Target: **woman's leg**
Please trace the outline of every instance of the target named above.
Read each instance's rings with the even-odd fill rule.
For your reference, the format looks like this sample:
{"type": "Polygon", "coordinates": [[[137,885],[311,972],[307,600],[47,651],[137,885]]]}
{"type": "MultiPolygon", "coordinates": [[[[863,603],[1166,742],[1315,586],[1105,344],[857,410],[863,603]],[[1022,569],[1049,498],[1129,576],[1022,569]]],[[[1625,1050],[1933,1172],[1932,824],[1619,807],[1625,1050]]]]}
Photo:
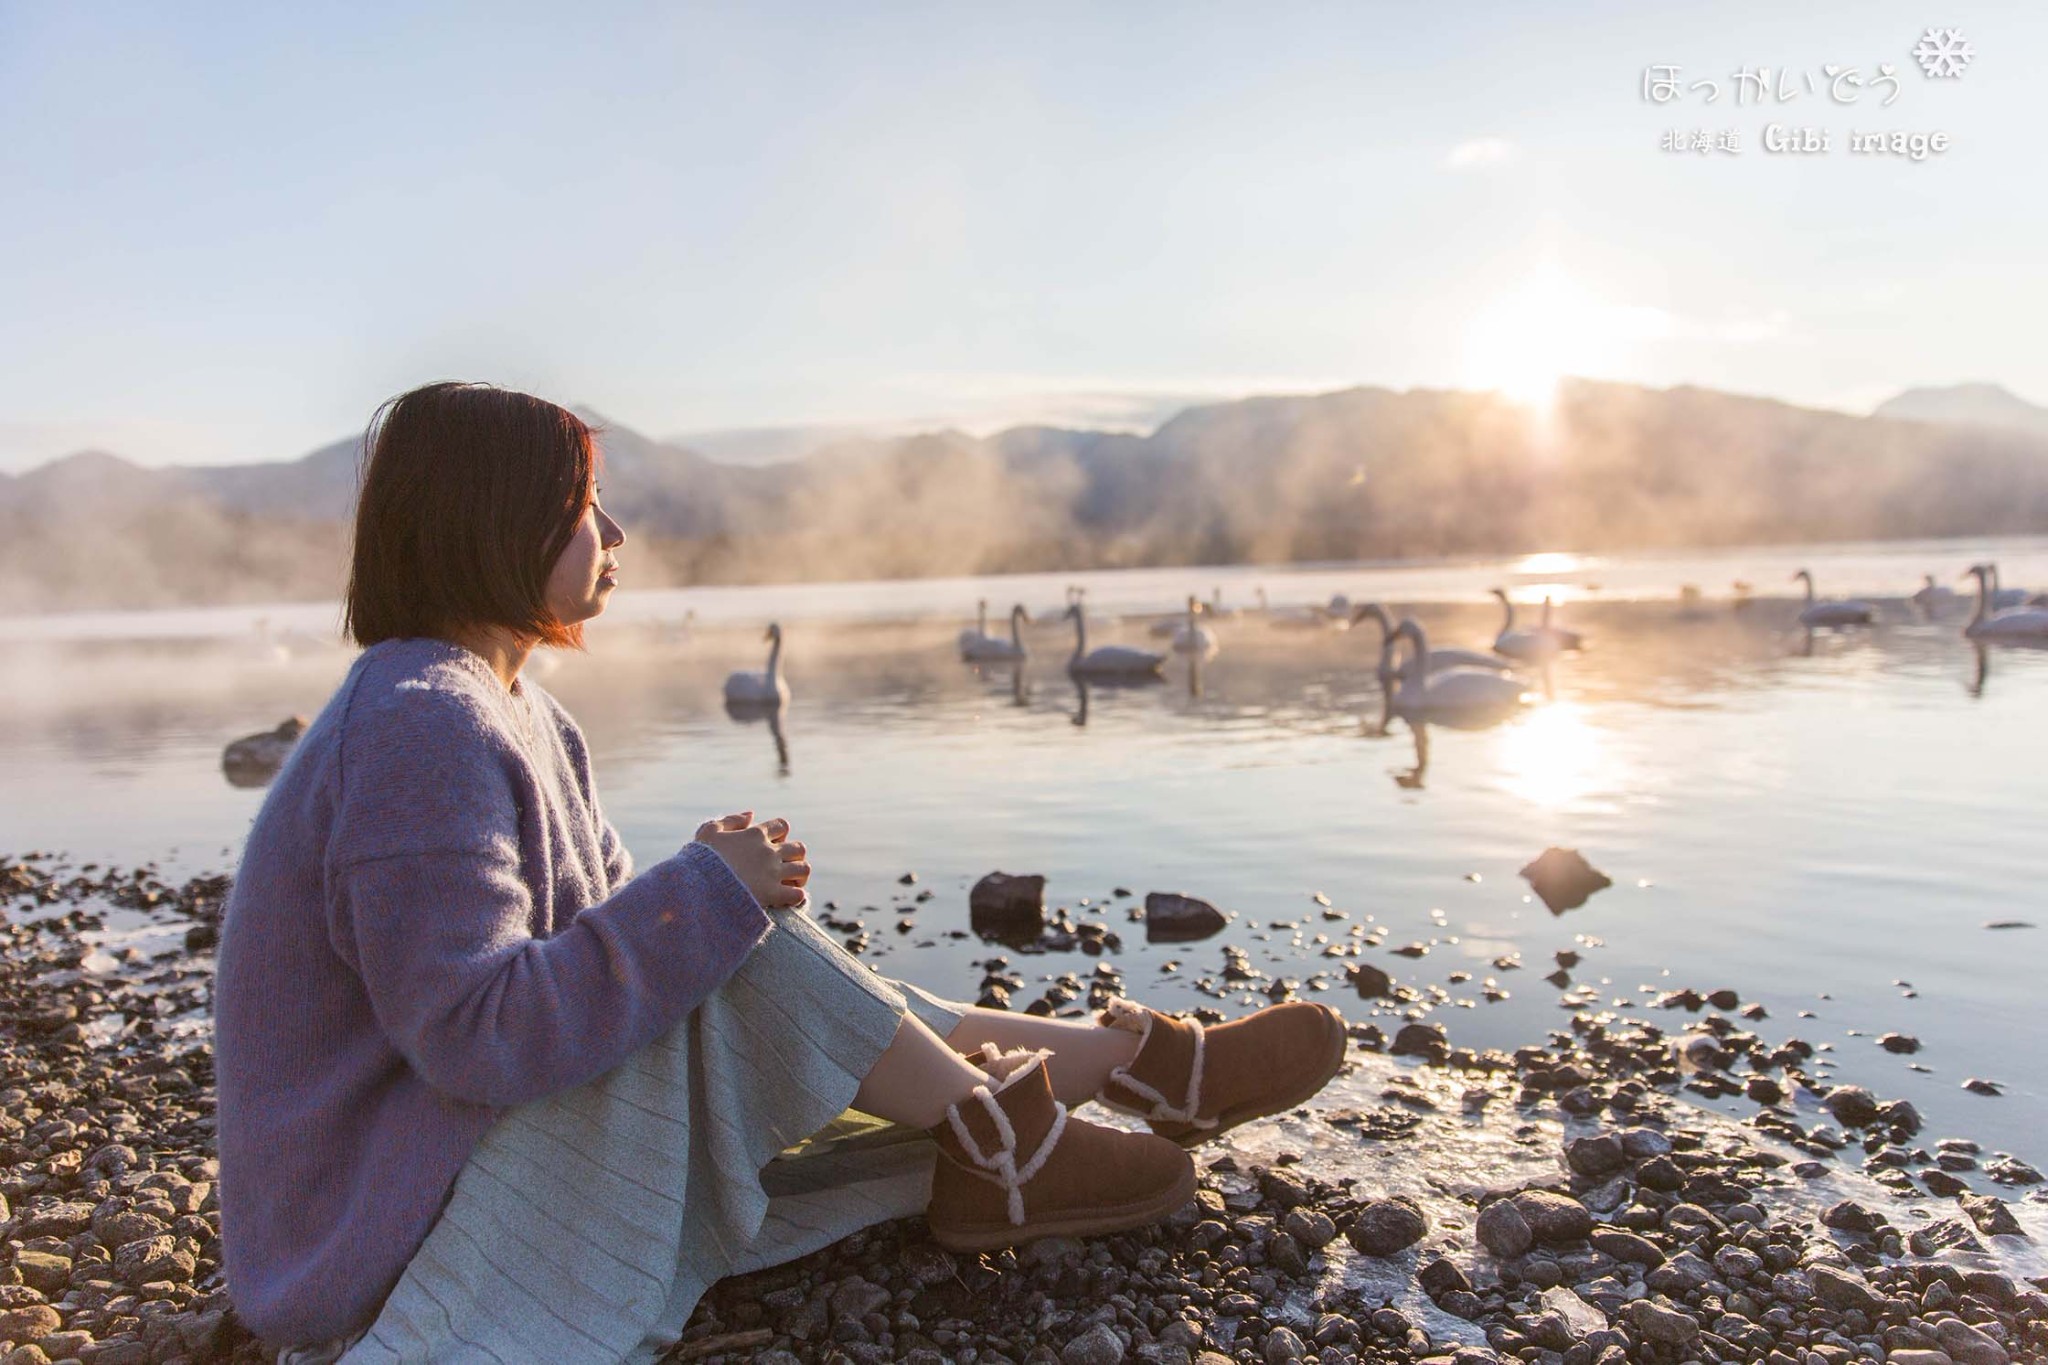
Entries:
{"type": "Polygon", "coordinates": [[[946,1107],[965,1098],[976,1086],[987,1082],[988,1076],[914,1014],[905,1011],[892,1042],[861,1081],[851,1107],[871,1115],[920,1128],[930,1128],[945,1120],[946,1107]]]}
{"type": "Polygon", "coordinates": [[[1052,1049],[1047,1071],[1056,1098],[1071,1106],[1092,1099],[1107,1081],[1112,1069],[1130,1064],[1142,1042],[1139,1035],[1126,1029],[1104,1027],[1091,1019],[1061,1019],[976,1007],[970,1009],[944,1041],[952,1048],[968,1054],[985,1043],[993,1043],[1006,1050],[1019,1047],[1052,1049]]]}

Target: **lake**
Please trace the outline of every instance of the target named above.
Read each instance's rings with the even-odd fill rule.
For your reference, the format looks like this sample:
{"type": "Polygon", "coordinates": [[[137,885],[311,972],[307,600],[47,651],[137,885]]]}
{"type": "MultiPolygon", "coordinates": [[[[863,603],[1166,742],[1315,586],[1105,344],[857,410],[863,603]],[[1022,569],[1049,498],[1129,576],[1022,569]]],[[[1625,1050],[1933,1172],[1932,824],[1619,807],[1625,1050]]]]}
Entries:
{"type": "MultiPolygon", "coordinates": [[[[1390,565],[1172,570],[894,583],[633,592],[631,545],[614,611],[592,626],[587,655],[537,660],[530,672],[566,704],[590,737],[603,803],[642,863],[664,857],[706,817],[739,808],[787,816],[812,850],[814,912],[862,922],[879,970],[971,1001],[993,955],[1026,980],[1020,1007],[1053,976],[1117,965],[1130,994],[1163,1007],[1247,1008],[1276,977],[1362,1021],[1375,1008],[1346,983],[1346,964],[1370,961],[1414,989],[1459,1045],[1514,1047],[1567,1024],[1561,1000],[1642,1012],[1665,990],[1730,988],[1769,1016],[1746,1027],[1828,1048],[1834,1076],[1919,1105],[1934,1137],[1964,1134],[2041,1164],[2048,1159],[2048,1059],[2036,1046],[2048,918],[2039,893],[2048,851],[2034,822],[2048,805],[2048,655],[2013,648],[1981,653],[1961,637],[1966,598],[1931,618],[1903,600],[1929,572],[1951,586],[1974,559],[1996,556],[2009,582],[2048,587],[2048,539],[1390,565]],[[1529,680],[1534,704],[1490,729],[1429,729],[1426,750],[1400,720],[1381,735],[1375,630],[1285,630],[1254,611],[1210,621],[1222,648],[1193,675],[1180,658],[1153,687],[1077,689],[1064,670],[1073,628],[1053,618],[1069,582],[1087,585],[1091,643],[1157,645],[1148,626],[1191,592],[1249,609],[1261,587],[1277,612],[1345,595],[1414,611],[1435,644],[1485,648],[1501,620],[1485,591],[1497,583],[1530,605],[1548,595],[1588,647],[1529,680]],[[1118,934],[1120,950],[1028,953],[967,935],[967,888],[991,870],[1045,875],[1048,901],[1118,934]],[[768,620],[783,623],[792,703],[777,725],[727,715],[719,691],[728,670],[761,667],[768,620]],[[1020,600],[1036,615],[1022,669],[963,666],[953,640],[983,597],[997,618],[1020,600]],[[1127,911],[1149,891],[1185,891],[1235,917],[1205,942],[1151,945],[1127,911]],[[1553,915],[1517,871],[1548,846],[1578,849],[1614,883],[1578,908],[1553,915]],[[1878,598],[1877,626],[1809,637],[1793,626],[1792,570],[1810,565],[1823,593],[1878,598]],[[1244,950],[1254,981],[1222,983],[1225,945],[1244,950]],[[1918,1053],[1897,1056],[1877,1044],[1890,1031],[1919,1039],[1918,1053]],[[1546,980],[1560,950],[1581,955],[1562,986],[1546,980]],[[1730,602],[1736,579],[1756,585],[1746,608],[1730,602]],[[1997,1082],[2002,1096],[1963,1090],[1970,1077],[1997,1082]]],[[[13,619],[0,669],[10,703],[0,718],[0,853],[59,848],[75,860],[230,871],[263,790],[229,785],[219,763],[227,740],[321,708],[347,666],[330,604],[13,619]]],[[[1655,1016],[1676,1032],[1698,1015],[1655,1016]]]]}

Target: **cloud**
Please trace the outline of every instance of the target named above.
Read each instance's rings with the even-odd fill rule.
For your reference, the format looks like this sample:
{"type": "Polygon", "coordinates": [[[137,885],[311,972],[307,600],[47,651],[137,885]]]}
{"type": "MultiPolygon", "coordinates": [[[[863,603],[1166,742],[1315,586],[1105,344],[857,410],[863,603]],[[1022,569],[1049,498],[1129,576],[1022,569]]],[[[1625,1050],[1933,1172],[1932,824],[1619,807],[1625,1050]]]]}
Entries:
{"type": "Polygon", "coordinates": [[[1508,159],[1515,153],[1514,144],[1505,138],[1485,137],[1461,142],[1448,153],[1443,163],[1446,169],[1462,170],[1508,159]]]}

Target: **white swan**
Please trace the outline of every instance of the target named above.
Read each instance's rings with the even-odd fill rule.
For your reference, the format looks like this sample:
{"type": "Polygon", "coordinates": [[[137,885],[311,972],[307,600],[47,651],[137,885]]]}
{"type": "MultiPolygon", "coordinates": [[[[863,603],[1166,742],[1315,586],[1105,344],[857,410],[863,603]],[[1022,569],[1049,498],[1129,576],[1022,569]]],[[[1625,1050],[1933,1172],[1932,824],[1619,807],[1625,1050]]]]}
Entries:
{"type": "Polygon", "coordinates": [[[1489,591],[1502,603],[1504,611],[1503,624],[1494,641],[1494,652],[1513,659],[1538,662],[1554,658],[1559,653],[1583,648],[1583,638],[1577,633],[1548,625],[1549,606],[1546,598],[1545,622],[1536,629],[1525,631],[1515,629],[1516,614],[1514,604],[1504,589],[1496,588],[1489,591]]]}
{"type": "Polygon", "coordinates": [[[1916,607],[1929,616],[1936,615],[1954,605],[1959,595],[1952,588],[1937,583],[1933,574],[1924,574],[1923,586],[1912,594],[1908,600],[1916,607]]]}
{"type": "Polygon", "coordinates": [[[978,643],[971,647],[963,647],[962,658],[970,662],[1005,662],[1025,659],[1028,653],[1021,639],[1021,626],[1030,619],[1026,608],[1020,603],[1013,606],[1010,615],[1010,634],[1008,639],[983,635],[978,643]]]}
{"type": "Polygon", "coordinates": [[[1997,563],[1988,561],[1982,566],[1988,571],[1990,586],[1990,604],[1993,611],[2000,611],[2029,604],[2033,601],[2027,590],[2022,588],[2004,588],[1997,563]]]}
{"type": "MultiPolygon", "coordinates": [[[[1428,653],[1427,669],[1433,673],[1455,668],[1474,668],[1505,673],[1513,667],[1510,661],[1497,655],[1457,648],[1433,648],[1428,653]]],[[[1379,625],[1382,666],[1381,683],[1385,684],[1384,664],[1387,644],[1397,628],[1382,604],[1375,602],[1359,605],[1350,619],[1354,628],[1361,622],[1370,618],[1379,625]]]]}
{"type": "Polygon", "coordinates": [[[1204,607],[1205,614],[1217,620],[1237,619],[1242,613],[1239,609],[1232,607],[1224,607],[1223,596],[1220,586],[1212,588],[1211,600],[1204,607]]]}
{"type": "Polygon", "coordinates": [[[1967,638],[1982,640],[2048,640],[2048,608],[2020,607],[1996,610],[1992,593],[1993,571],[1987,565],[1976,565],[1967,572],[1978,581],[1976,612],[1963,630],[1967,638]]]}
{"type": "Polygon", "coordinates": [[[1418,719],[1452,723],[1482,719],[1508,712],[1524,704],[1525,690],[1518,680],[1490,670],[1452,669],[1431,675],[1431,652],[1424,629],[1412,618],[1404,618],[1384,644],[1382,666],[1391,678],[1393,689],[1387,698],[1388,710],[1412,721],[1418,719]],[[1400,641],[1405,638],[1412,646],[1408,659],[1397,669],[1391,667],[1400,641]]]}
{"type": "Polygon", "coordinates": [[[1216,634],[1199,623],[1198,616],[1204,607],[1194,595],[1187,597],[1186,620],[1173,632],[1172,652],[1210,657],[1218,652],[1219,644],[1216,634]]]}
{"type": "Polygon", "coordinates": [[[1281,629],[1300,630],[1345,629],[1351,624],[1348,616],[1340,618],[1332,617],[1320,607],[1275,609],[1270,605],[1264,587],[1255,589],[1259,604],[1259,610],[1270,626],[1281,629]]]}
{"type": "Polygon", "coordinates": [[[766,670],[762,672],[737,671],[728,676],[723,687],[726,702],[761,707],[779,707],[787,703],[790,697],[790,689],[778,670],[782,646],[782,633],[779,624],[770,623],[764,637],[771,645],[766,670]]]}
{"type": "Polygon", "coordinates": [[[1858,600],[1830,601],[1824,602],[1816,601],[1813,579],[1809,571],[1802,568],[1793,575],[1794,581],[1802,581],[1805,586],[1805,606],[1797,618],[1799,624],[1811,628],[1871,624],[1875,616],[1875,609],[1870,603],[1858,600]]]}
{"type": "Polygon", "coordinates": [[[1087,650],[1085,617],[1080,602],[1075,602],[1064,614],[1075,623],[1076,645],[1068,664],[1068,672],[1078,678],[1112,679],[1117,678],[1139,678],[1159,675],[1166,661],[1166,655],[1125,646],[1103,646],[1091,651],[1087,650]]]}
{"type": "Polygon", "coordinates": [[[971,661],[979,657],[974,651],[990,644],[1001,644],[1000,638],[988,635],[988,602],[986,598],[978,600],[977,623],[975,627],[961,629],[958,634],[958,645],[963,659],[971,661]]]}

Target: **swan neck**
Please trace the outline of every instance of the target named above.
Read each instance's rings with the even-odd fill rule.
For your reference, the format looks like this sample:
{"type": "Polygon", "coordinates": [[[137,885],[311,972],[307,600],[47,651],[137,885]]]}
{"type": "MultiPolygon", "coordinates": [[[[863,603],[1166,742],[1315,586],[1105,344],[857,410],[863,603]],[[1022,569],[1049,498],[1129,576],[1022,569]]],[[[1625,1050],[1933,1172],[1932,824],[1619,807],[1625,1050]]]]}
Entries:
{"type": "Polygon", "coordinates": [[[766,676],[771,685],[776,681],[779,669],[779,660],[782,649],[782,638],[779,630],[771,638],[771,646],[767,663],[766,676]]]}

